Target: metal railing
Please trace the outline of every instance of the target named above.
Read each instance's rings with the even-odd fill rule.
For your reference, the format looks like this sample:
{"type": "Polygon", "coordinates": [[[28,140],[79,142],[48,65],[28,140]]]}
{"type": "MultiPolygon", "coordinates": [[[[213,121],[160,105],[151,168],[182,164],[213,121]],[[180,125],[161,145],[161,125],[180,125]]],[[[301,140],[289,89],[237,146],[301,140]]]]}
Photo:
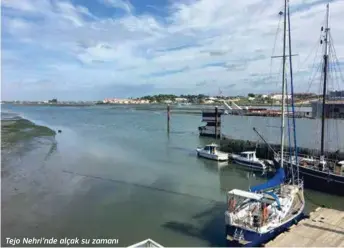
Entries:
{"type": "MultiPolygon", "coordinates": [[[[316,161],[320,161],[320,156],[314,155],[304,154],[298,153],[298,160],[300,163],[300,159],[304,158],[313,159],[316,161]]],[[[290,156],[294,157],[296,156],[292,153],[293,154],[288,153],[290,152],[284,151],[284,155],[283,157],[285,161],[289,161],[290,160],[290,156]]],[[[325,160],[329,162],[335,163],[338,161],[336,160],[325,158],[325,160]]],[[[280,158],[280,152],[279,150],[276,154],[277,157],[280,158]]]]}

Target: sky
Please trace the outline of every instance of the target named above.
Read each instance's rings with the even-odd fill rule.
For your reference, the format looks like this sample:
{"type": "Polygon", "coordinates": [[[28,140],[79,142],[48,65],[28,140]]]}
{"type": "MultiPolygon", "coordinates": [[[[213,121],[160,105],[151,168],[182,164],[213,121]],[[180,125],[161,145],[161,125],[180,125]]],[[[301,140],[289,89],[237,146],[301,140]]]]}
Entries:
{"type": "MultiPolygon", "coordinates": [[[[280,92],[282,59],[270,57],[282,55],[283,33],[283,19],[279,12],[283,10],[283,0],[93,0],[1,0],[1,100],[46,100],[54,98],[61,100],[95,100],[118,97],[122,98],[156,94],[197,94],[218,95],[221,91],[223,95],[246,95],[250,93],[265,93],[280,92]]],[[[320,92],[320,74],[316,73],[321,63],[323,47],[320,43],[321,35],[321,26],[325,25],[326,0],[290,0],[291,38],[293,61],[294,90],[298,92],[320,92]]],[[[344,0],[331,0],[330,5],[330,31],[335,49],[337,63],[331,63],[331,90],[344,89],[343,78],[339,71],[344,68],[344,0]]],[[[335,58],[333,52],[330,58],[335,58]]]]}

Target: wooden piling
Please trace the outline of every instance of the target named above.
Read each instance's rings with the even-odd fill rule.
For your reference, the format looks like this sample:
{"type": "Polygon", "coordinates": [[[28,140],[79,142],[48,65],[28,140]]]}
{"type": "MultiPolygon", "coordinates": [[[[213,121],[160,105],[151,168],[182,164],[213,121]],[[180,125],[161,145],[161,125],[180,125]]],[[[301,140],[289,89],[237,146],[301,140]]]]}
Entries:
{"type": "Polygon", "coordinates": [[[219,138],[218,137],[218,107],[215,107],[215,139],[219,138]]]}
{"type": "Polygon", "coordinates": [[[170,106],[168,103],[167,108],[167,131],[169,134],[170,130],[170,106]]]}

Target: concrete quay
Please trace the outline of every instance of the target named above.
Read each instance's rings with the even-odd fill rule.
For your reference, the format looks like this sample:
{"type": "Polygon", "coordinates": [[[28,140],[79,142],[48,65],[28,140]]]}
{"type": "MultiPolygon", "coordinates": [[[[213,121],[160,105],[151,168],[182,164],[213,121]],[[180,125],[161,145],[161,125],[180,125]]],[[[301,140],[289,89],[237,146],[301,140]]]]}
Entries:
{"type": "Polygon", "coordinates": [[[283,233],[278,236],[273,240],[266,244],[265,247],[344,247],[344,211],[340,211],[332,209],[326,208],[318,208],[310,214],[309,218],[302,220],[297,224],[291,227],[289,231],[283,233]]]}

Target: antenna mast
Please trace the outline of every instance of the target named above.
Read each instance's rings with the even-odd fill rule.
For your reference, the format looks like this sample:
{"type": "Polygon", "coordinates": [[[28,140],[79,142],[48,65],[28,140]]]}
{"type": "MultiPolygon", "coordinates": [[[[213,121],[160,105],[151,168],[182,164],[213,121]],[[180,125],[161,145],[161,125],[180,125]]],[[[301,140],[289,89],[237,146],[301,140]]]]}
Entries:
{"type": "Polygon", "coordinates": [[[321,154],[320,160],[324,160],[324,137],[325,117],[325,111],[326,97],[327,81],[328,61],[328,35],[329,29],[328,25],[329,21],[329,4],[327,4],[326,21],[325,33],[325,37],[324,42],[325,42],[324,55],[323,57],[324,61],[324,76],[322,102],[322,114],[321,133],[321,151],[320,156],[321,154]]]}

